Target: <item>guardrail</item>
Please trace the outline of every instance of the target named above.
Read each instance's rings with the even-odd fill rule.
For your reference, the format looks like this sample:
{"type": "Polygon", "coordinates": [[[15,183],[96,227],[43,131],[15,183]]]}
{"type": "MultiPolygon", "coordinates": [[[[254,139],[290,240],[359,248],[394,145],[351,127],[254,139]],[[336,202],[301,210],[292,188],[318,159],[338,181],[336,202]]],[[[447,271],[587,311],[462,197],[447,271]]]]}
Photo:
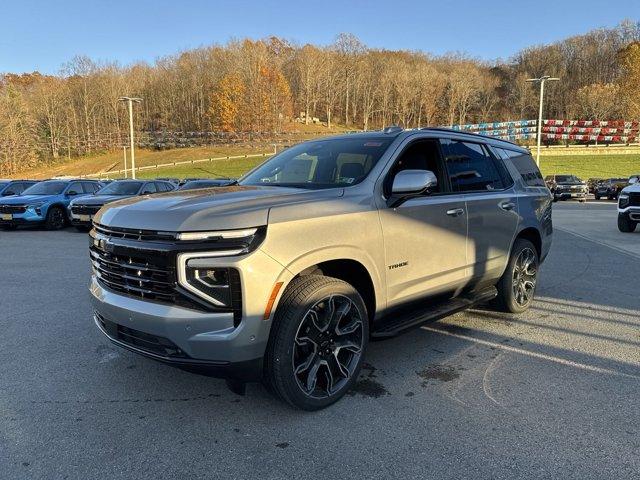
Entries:
{"type": "MultiPolygon", "coordinates": [[[[135,168],[136,173],[141,171],[152,170],[158,170],[164,168],[193,164],[206,163],[216,161],[252,158],[264,158],[274,155],[274,152],[265,153],[250,154],[207,158],[164,163],[151,165],[146,165],[135,168]]],[[[122,169],[120,170],[110,170],[91,174],[81,175],[80,178],[100,178],[114,176],[122,174],[128,174],[133,171],[130,169],[122,169]]]]}

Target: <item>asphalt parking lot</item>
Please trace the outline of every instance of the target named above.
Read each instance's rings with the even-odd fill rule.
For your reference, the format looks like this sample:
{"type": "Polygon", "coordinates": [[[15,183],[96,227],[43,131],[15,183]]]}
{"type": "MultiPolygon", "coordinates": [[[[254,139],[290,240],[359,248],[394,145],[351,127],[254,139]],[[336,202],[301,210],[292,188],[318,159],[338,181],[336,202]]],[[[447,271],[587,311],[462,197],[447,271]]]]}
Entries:
{"type": "Polygon", "coordinates": [[[366,367],[354,391],[333,407],[313,414],[294,411],[273,398],[259,385],[251,385],[243,398],[228,391],[223,381],[181,372],[114,347],[93,326],[87,288],[89,273],[86,235],[70,230],[0,232],[0,479],[259,478],[263,479],[328,478],[505,478],[640,478],[640,232],[625,235],[617,231],[615,204],[562,202],[554,206],[555,235],[551,254],[543,266],[535,306],[522,316],[501,315],[482,309],[462,313],[391,340],[371,343],[366,367]]]}

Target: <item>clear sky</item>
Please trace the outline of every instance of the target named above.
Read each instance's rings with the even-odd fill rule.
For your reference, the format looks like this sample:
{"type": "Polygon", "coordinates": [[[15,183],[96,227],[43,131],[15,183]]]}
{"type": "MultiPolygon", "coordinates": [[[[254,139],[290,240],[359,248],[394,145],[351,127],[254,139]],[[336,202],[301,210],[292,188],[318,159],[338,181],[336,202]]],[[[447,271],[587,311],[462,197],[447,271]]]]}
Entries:
{"type": "Polygon", "coordinates": [[[488,1],[448,0],[320,1],[166,0],[39,0],[3,0],[0,4],[0,72],[20,72],[38,70],[43,73],[57,73],[62,64],[78,54],[87,55],[95,60],[115,60],[124,65],[139,60],[152,62],[155,58],[190,48],[246,37],[259,38],[274,35],[299,43],[330,44],[339,32],[352,32],[370,47],[415,50],[433,53],[464,52],[474,57],[489,60],[509,57],[526,46],[548,43],[598,27],[612,27],[624,19],[640,20],[640,0],[583,0],[579,1],[561,0],[492,0],[488,1]]]}

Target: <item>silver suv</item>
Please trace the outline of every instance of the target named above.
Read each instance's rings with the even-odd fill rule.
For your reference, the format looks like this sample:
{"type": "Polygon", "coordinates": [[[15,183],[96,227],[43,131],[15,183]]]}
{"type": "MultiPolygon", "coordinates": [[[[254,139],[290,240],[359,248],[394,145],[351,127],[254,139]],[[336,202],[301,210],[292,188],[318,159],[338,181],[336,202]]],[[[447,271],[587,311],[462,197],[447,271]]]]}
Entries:
{"type": "Polygon", "coordinates": [[[381,131],[341,136],[303,143],[282,151],[228,187],[179,191],[146,198],[133,198],[108,204],[95,216],[90,249],[93,271],[90,287],[96,325],[114,343],[143,355],[188,370],[226,378],[231,389],[241,393],[246,382],[263,380],[277,396],[296,407],[308,410],[324,408],[344,395],[357,378],[370,339],[391,337],[406,330],[482,302],[491,302],[497,309],[518,314],[531,306],[536,287],[539,267],[551,247],[551,195],[528,151],[512,143],[444,129],[404,130],[394,126],[381,131]]]}

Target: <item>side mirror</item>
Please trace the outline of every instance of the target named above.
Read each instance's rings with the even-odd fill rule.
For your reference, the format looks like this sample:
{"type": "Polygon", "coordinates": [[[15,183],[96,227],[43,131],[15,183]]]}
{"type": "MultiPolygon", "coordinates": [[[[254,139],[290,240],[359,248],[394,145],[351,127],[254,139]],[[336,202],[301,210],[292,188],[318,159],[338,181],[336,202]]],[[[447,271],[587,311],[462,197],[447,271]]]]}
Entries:
{"type": "Polygon", "coordinates": [[[391,196],[388,203],[390,207],[396,207],[406,200],[424,194],[437,185],[437,177],[432,171],[424,170],[410,170],[403,170],[397,173],[393,181],[391,196]]]}
{"type": "Polygon", "coordinates": [[[634,184],[638,183],[639,180],[638,177],[633,177],[629,179],[629,184],[634,184]]]}
{"type": "Polygon", "coordinates": [[[392,187],[392,195],[415,194],[423,193],[429,189],[437,185],[437,178],[432,171],[424,170],[402,170],[395,176],[392,187]]]}
{"type": "Polygon", "coordinates": [[[79,195],[77,194],[79,193],[75,191],[75,190],[71,190],[67,192],[66,195],[71,196],[79,195]]]}
{"type": "Polygon", "coordinates": [[[15,191],[10,190],[2,192],[2,196],[13,196],[17,194],[15,191]]]}

